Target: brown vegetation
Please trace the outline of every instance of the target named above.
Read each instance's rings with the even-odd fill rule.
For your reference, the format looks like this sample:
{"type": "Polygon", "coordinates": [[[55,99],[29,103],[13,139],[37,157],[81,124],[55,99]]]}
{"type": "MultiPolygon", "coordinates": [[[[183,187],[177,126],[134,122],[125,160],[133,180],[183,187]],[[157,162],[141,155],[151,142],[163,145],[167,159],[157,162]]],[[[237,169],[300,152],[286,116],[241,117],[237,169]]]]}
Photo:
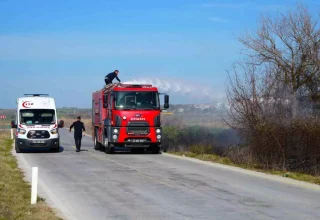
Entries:
{"type": "Polygon", "coordinates": [[[320,176],[320,159],[319,138],[320,130],[318,108],[320,97],[320,29],[318,21],[313,20],[307,9],[299,4],[296,12],[281,16],[277,19],[263,18],[261,22],[261,26],[257,31],[256,36],[248,35],[240,39],[247,50],[246,59],[234,68],[233,76],[230,75],[227,93],[231,107],[229,116],[230,120],[225,120],[246,140],[247,146],[230,150],[228,156],[238,163],[249,163],[258,164],[264,169],[273,169],[303,172],[320,176]]]}
{"type": "MultiPolygon", "coordinates": [[[[92,122],[91,118],[83,118],[80,120],[84,123],[86,131],[86,134],[91,135],[92,133],[92,122]]],[[[76,121],[76,117],[75,119],[65,117],[61,117],[63,118],[60,118],[60,120],[64,120],[64,125],[66,129],[70,129],[69,128],[74,121],[76,121]]]]}
{"type": "Polygon", "coordinates": [[[232,129],[226,129],[218,124],[213,124],[212,126],[208,127],[199,122],[196,124],[191,125],[184,120],[181,116],[173,116],[168,116],[162,117],[163,135],[162,145],[165,150],[172,152],[187,151],[201,153],[214,153],[220,155],[222,155],[226,148],[232,145],[238,144],[239,140],[235,133],[232,129]]]}

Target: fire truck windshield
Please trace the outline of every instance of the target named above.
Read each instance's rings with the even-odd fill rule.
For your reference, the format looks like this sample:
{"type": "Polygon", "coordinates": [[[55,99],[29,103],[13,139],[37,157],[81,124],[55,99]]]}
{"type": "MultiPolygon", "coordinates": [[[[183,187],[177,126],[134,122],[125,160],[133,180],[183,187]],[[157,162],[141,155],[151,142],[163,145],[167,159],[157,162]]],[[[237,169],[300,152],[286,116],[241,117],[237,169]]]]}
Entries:
{"type": "Polygon", "coordinates": [[[21,110],[20,111],[20,123],[23,124],[30,124],[32,125],[37,124],[41,125],[42,124],[54,124],[56,120],[55,111],[51,109],[23,109],[21,110]]]}
{"type": "Polygon", "coordinates": [[[145,91],[118,91],[114,93],[116,97],[115,108],[119,110],[137,109],[141,110],[146,109],[160,109],[159,100],[159,96],[157,92],[145,91]]]}

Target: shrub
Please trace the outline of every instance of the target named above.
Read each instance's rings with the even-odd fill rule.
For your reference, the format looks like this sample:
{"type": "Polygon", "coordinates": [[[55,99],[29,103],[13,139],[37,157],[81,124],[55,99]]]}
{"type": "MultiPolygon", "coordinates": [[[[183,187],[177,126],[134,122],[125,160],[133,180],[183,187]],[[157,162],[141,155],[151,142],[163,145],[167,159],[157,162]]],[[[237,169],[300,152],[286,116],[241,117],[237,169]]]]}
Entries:
{"type": "Polygon", "coordinates": [[[209,154],[213,153],[213,146],[209,145],[193,144],[195,145],[191,145],[189,148],[189,151],[196,154],[209,154]]]}
{"type": "Polygon", "coordinates": [[[174,151],[192,151],[197,152],[199,151],[207,153],[214,153],[218,155],[222,155],[225,148],[231,144],[235,144],[238,143],[238,138],[234,135],[236,134],[227,129],[223,129],[211,128],[200,126],[186,126],[182,128],[174,125],[168,126],[163,126],[163,145],[167,150],[174,151]]]}
{"type": "Polygon", "coordinates": [[[288,123],[284,123],[265,120],[263,124],[261,123],[254,136],[251,141],[251,152],[256,161],[262,165],[266,169],[283,169],[291,171],[304,172],[312,174],[320,174],[320,148],[318,147],[320,144],[320,120],[314,116],[309,118],[295,119],[288,123]]]}
{"type": "Polygon", "coordinates": [[[229,111],[228,124],[238,132],[247,144],[246,148],[239,149],[235,148],[228,152],[234,161],[258,164],[265,169],[277,169],[316,174],[320,174],[319,164],[320,160],[319,136],[320,132],[319,117],[320,89],[320,58],[319,54],[320,48],[320,34],[319,17],[314,19],[305,6],[298,5],[296,12],[292,12],[275,17],[264,17],[261,21],[261,25],[254,34],[247,34],[239,40],[247,50],[244,60],[234,67],[232,76],[230,75],[227,90],[227,95],[230,107],[229,111]]]}

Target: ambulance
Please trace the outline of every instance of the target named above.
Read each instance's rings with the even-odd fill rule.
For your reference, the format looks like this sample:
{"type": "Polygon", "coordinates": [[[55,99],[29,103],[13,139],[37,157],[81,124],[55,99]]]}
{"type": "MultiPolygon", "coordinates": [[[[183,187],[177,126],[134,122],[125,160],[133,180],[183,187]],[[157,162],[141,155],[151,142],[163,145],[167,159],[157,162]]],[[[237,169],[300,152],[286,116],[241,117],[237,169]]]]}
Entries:
{"type": "Polygon", "coordinates": [[[49,148],[55,150],[53,151],[59,152],[60,146],[59,128],[64,127],[64,122],[62,119],[58,124],[56,107],[54,98],[51,97],[47,94],[24,94],[24,97],[17,98],[17,104],[16,117],[15,121],[11,121],[11,127],[16,129],[15,136],[15,149],[17,153],[19,153],[28,148],[49,148]]]}

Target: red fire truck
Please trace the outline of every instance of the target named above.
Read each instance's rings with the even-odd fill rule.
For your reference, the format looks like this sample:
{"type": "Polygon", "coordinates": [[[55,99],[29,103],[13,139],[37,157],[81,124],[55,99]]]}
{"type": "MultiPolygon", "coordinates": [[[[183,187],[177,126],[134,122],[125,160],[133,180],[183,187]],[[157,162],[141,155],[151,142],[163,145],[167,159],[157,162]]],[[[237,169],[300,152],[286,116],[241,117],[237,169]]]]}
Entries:
{"type": "Polygon", "coordinates": [[[95,150],[102,150],[109,154],[113,153],[115,147],[120,147],[131,148],[132,151],[144,151],[144,149],[150,149],[154,154],[158,154],[161,148],[162,130],[160,119],[161,111],[169,108],[169,95],[163,93],[159,93],[157,88],[150,85],[116,84],[112,84],[98,91],[92,93],[92,134],[95,150]],[[163,108],[161,108],[159,95],[164,95],[164,103],[163,108]]]}

